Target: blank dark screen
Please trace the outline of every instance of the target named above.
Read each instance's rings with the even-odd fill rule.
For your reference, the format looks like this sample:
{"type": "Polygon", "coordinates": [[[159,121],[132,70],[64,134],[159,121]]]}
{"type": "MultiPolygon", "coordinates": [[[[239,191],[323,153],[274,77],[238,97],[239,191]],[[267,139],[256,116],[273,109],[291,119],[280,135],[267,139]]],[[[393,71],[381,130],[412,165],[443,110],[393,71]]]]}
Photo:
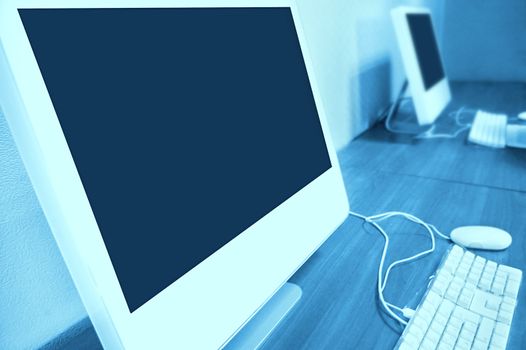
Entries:
{"type": "Polygon", "coordinates": [[[197,8],[166,9],[19,9],[20,14],[40,69],[129,308],[132,312],[329,169],[331,165],[290,8],[197,8]]]}
{"type": "Polygon", "coordinates": [[[411,34],[424,84],[425,89],[428,90],[445,77],[444,70],[442,64],[436,39],[434,32],[430,15],[426,14],[408,14],[407,17],[411,34]]]}

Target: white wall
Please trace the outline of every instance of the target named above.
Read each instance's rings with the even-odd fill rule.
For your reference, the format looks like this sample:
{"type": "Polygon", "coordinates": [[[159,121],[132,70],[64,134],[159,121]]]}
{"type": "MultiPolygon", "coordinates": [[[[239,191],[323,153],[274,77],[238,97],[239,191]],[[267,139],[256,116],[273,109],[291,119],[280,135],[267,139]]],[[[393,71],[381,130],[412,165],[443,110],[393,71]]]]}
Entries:
{"type": "Polygon", "coordinates": [[[55,336],[83,318],[86,314],[43,214],[17,151],[3,115],[0,115],[0,349],[30,349],[47,342],[55,336]]]}
{"type": "Polygon", "coordinates": [[[401,64],[389,13],[391,8],[401,4],[410,5],[425,5],[431,8],[440,34],[443,1],[334,0],[330,1],[310,0],[299,0],[298,3],[312,58],[314,62],[317,82],[320,87],[325,110],[328,117],[336,147],[340,149],[348,143],[352,137],[362,132],[375,120],[377,115],[389,102],[392,91],[398,90],[402,79],[401,64]]]}
{"type": "Polygon", "coordinates": [[[486,0],[482,1],[464,0],[446,1],[444,17],[445,24],[443,34],[444,59],[447,72],[451,79],[462,80],[503,81],[526,81],[526,0],[486,0]]]}

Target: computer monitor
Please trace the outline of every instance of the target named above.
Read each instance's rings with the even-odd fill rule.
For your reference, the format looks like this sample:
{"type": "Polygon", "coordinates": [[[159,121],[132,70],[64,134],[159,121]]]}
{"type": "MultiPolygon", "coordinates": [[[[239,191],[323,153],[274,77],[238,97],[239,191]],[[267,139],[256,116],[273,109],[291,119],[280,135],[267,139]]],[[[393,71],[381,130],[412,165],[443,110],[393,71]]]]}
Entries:
{"type": "Polygon", "coordinates": [[[297,10],[289,1],[163,0],[13,0],[0,3],[0,101],[34,188],[83,302],[103,345],[107,348],[146,349],[210,349],[223,347],[256,313],[347,217],[348,201],[299,23],[297,10]]]}
{"type": "Polygon", "coordinates": [[[447,105],[451,99],[449,84],[443,66],[433,26],[431,14],[428,9],[402,6],[395,8],[391,12],[398,44],[416,112],[419,125],[425,125],[433,123],[447,105]]]}

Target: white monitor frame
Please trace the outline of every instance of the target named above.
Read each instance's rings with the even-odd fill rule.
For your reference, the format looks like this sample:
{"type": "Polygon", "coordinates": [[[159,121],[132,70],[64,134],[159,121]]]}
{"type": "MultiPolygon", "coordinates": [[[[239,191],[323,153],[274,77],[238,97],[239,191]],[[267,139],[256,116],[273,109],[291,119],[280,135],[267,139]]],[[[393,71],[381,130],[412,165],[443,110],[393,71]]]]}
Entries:
{"type": "MultiPolygon", "coordinates": [[[[425,14],[430,16],[432,24],[433,20],[430,11],[424,8],[402,6],[392,9],[391,14],[399,48],[414,104],[419,125],[425,125],[433,123],[451,100],[451,95],[447,75],[428,90],[426,90],[418,61],[417,55],[407,19],[407,15],[414,14],[425,14]]],[[[440,57],[441,62],[443,57],[440,57]]],[[[435,37],[436,33],[434,29],[435,37]]]]}
{"type": "MultiPolygon", "coordinates": [[[[82,300],[104,347],[134,349],[212,349],[222,347],[265,303],[318,248],[343,221],[348,214],[348,202],[337,158],[330,135],[299,20],[298,10],[289,0],[110,0],[3,0],[0,4],[0,102],[18,148],[43,210],[82,300]],[[332,165],[330,169],[168,287],[134,312],[130,314],[94,216],[64,136],[18,12],[17,8],[117,8],[122,7],[291,7],[332,165]]],[[[203,210],[203,221],[208,214],[203,210]]]]}

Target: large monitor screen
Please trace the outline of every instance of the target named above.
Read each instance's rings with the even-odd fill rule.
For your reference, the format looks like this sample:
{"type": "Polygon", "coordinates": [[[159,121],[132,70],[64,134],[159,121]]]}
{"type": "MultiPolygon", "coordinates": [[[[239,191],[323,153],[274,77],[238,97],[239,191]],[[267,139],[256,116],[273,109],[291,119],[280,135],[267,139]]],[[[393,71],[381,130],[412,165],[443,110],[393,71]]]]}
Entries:
{"type": "Polygon", "coordinates": [[[431,16],[427,14],[408,14],[407,17],[411,34],[424,84],[425,89],[428,90],[443,79],[445,78],[445,75],[440,56],[438,47],[431,20],[431,16]]]}
{"type": "Polygon", "coordinates": [[[331,165],[290,8],[157,8],[153,9],[20,9],[19,12],[57,115],[96,219],[130,311],[135,310],[329,169],[331,165]]]}

